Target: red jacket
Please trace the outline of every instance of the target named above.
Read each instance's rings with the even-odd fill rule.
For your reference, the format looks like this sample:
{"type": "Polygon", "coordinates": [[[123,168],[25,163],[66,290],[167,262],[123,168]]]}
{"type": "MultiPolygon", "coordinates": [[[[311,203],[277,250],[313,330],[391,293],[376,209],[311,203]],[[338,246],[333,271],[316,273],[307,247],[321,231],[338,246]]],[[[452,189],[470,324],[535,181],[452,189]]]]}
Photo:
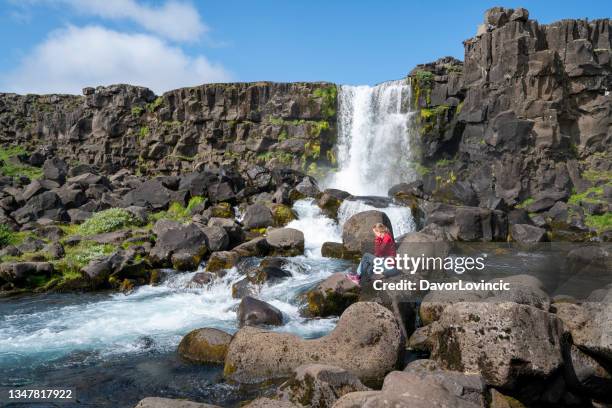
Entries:
{"type": "Polygon", "coordinates": [[[385,258],[390,257],[395,258],[396,254],[395,242],[390,233],[386,233],[381,237],[375,237],[375,244],[374,255],[377,257],[381,257],[385,258]]]}

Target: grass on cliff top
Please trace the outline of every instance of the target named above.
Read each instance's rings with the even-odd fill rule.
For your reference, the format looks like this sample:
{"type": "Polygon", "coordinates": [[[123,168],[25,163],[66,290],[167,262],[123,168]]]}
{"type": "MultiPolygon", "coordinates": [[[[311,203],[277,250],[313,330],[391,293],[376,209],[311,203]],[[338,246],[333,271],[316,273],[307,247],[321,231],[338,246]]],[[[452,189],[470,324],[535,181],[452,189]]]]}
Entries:
{"type": "Polygon", "coordinates": [[[598,187],[592,187],[588,189],[582,193],[577,193],[570,196],[568,203],[578,205],[582,202],[595,203],[604,202],[603,197],[603,185],[598,187]]]}
{"type": "Polygon", "coordinates": [[[26,164],[21,163],[18,159],[18,156],[28,153],[22,146],[11,146],[7,147],[0,147],[0,175],[15,177],[13,176],[25,176],[31,179],[37,179],[41,177],[43,173],[41,168],[34,167],[26,164]]]}

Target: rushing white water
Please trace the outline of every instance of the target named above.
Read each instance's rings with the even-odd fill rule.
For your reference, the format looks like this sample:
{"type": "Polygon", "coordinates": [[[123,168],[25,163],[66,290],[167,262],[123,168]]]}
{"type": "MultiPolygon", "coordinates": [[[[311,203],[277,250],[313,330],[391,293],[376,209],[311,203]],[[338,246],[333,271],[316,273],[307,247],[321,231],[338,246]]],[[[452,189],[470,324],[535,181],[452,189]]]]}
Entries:
{"type": "Polygon", "coordinates": [[[410,181],[415,177],[411,165],[412,156],[409,129],[411,87],[405,80],[387,82],[374,86],[341,86],[338,95],[338,132],[338,165],[339,169],[327,182],[328,186],[344,190],[356,195],[386,195],[389,188],[393,185],[403,181],[410,181]]]}
{"type": "MultiPolygon", "coordinates": [[[[38,355],[45,359],[60,357],[77,350],[95,351],[101,355],[136,352],[151,339],[158,350],[173,350],[184,334],[193,329],[201,327],[215,327],[230,332],[237,331],[236,309],[240,299],[231,298],[231,285],[243,277],[234,267],[223,278],[206,288],[189,289],[189,282],[195,273],[174,273],[159,286],[141,286],[130,295],[116,294],[82,295],[86,301],[73,294],[72,301],[45,302],[37,300],[17,310],[10,310],[0,317],[0,363],[21,357],[38,355]]],[[[301,230],[305,233],[305,255],[288,259],[290,263],[287,268],[292,274],[291,278],[269,286],[263,286],[257,297],[272,304],[283,312],[286,324],[274,329],[294,333],[304,337],[315,337],[326,333],[335,327],[336,318],[308,320],[300,316],[297,295],[332,273],[345,270],[348,265],[343,261],[320,258],[320,248],[323,241],[340,241],[340,233],[336,223],[323,215],[311,200],[300,200],[294,206],[300,218],[288,225],[301,230]]]]}
{"type": "Polygon", "coordinates": [[[380,208],[374,207],[358,200],[344,200],[338,211],[338,221],[341,226],[352,216],[360,212],[371,210],[376,210],[384,212],[388,216],[393,228],[393,232],[396,237],[409,232],[415,231],[416,227],[410,208],[394,205],[392,204],[387,207],[380,208]]]}

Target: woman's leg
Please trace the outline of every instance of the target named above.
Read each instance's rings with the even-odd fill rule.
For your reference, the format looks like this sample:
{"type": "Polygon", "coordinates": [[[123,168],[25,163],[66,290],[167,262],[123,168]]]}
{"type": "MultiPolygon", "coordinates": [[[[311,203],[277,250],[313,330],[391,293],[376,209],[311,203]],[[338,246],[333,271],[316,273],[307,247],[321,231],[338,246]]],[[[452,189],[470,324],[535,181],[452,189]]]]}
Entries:
{"type": "Polygon", "coordinates": [[[363,255],[360,263],[357,270],[359,274],[362,279],[367,279],[371,276],[373,272],[374,262],[375,256],[369,253],[363,255]]]}

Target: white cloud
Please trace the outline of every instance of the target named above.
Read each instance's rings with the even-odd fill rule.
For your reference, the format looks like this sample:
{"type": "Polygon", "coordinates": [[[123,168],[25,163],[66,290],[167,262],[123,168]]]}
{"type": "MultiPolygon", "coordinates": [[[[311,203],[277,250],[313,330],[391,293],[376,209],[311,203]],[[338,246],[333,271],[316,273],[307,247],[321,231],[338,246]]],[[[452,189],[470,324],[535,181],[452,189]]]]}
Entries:
{"type": "Polygon", "coordinates": [[[11,0],[14,5],[22,8],[43,3],[61,6],[67,6],[84,15],[94,16],[112,20],[131,20],[153,34],[176,41],[183,41],[190,42],[199,40],[209,29],[202,20],[198,11],[192,4],[182,1],[170,0],[159,6],[152,6],[141,3],[135,0],[11,0]]]}
{"type": "Polygon", "coordinates": [[[83,14],[93,15],[109,19],[130,19],[152,33],[177,41],[195,41],[208,30],[207,26],[203,23],[197,10],[190,4],[184,2],[168,1],[158,8],[141,4],[134,0],[59,0],[68,4],[83,14]]]}
{"type": "Polygon", "coordinates": [[[231,80],[230,74],[221,65],[212,63],[203,56],[188,56],[180,48],[170,45],[156,37],[145,34],[130,34],[118,32],[97,26],[69,27],[52,32],[47,39],[32,50],[15,70],[0,80],[3,92],[30,93],[71,93],[80,94],[83,87],[124,83],[149,87],[157,93],[180,87],[210,82],[219,82],[231,80]]]}

